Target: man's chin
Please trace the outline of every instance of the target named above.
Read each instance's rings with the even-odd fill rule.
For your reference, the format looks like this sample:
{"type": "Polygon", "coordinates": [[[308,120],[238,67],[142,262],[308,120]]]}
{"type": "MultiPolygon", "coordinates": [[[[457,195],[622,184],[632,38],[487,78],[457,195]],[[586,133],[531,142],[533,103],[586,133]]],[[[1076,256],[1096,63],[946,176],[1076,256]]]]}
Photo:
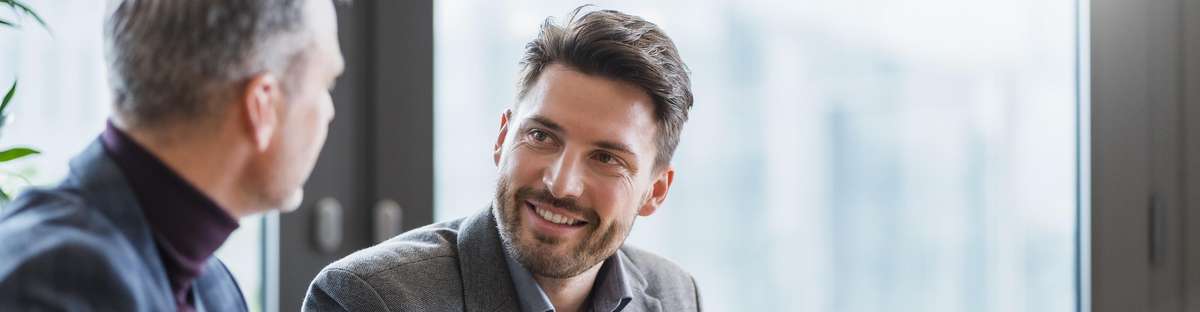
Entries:
{"type": "Polygon", "coordinates": [[[279,212],[286,213],[291,212],[296,210],[300,207],[302,203],[304,198],[304,194],[303,189],[298,189],[290,195],[284,200],[279,208],[279,212]]]}
{"type": "Polygon", "coordinates": [[[575,277],[587,270],[590,267],[582,266],[577,261],[579,260],[566,255],[555,253],[544,253],[540,254],[530,255],[530,259],[527,259],[521,263],[528,270],[535,275],[545,277],[560,279],[575,277]]]}
{"type": "Polygon", "coordinates": [[[521,261],[530,271],[539,275],[555,277],[563,277],[570,274],[560,270],[567,266],[571,266],[579,261],[576,257],[571,248],[562,242],[551,244],[545,243],[527,236],[517,247],[523,255],[526,261],[521,261]]]}

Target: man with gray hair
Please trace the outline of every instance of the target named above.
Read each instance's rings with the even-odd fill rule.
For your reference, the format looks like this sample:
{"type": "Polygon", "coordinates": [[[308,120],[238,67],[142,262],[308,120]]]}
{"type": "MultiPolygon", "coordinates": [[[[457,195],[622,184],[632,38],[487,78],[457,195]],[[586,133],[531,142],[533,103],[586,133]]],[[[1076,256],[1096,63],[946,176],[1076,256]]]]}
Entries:
{"type": "Polygon", "coordinates": [[[69,177],[53,188],[26,191],[0,215],[0,301],[0,310],[247,311],[241,292],[226,267],[212,255],[238,225],[237,218],[266,211],[295,209],[302,200],[302,187],[314,165],[335,111],[329,92],[344,66],[337,37],[336,15],[332,0],[115,0],[105,30],[114,110],[105,131],[72,162],[69,177]]]}

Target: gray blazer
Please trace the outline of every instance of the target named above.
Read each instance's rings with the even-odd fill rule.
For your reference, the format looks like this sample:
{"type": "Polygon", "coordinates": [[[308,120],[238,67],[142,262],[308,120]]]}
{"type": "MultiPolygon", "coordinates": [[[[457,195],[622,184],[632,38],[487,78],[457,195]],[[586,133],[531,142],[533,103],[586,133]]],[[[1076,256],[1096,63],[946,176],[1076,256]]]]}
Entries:
{"type": "MultiPolygon", "coordinates": [[[[358,251],[324,268],[310,285],[302,311],[517,311],[521,307],[504,257],[495,220],[490,208],[479,213],[462,219],[427,226],[407,232],[373,247],[358,251]]],[[[699,293],[692,277],[668,260],[626,245],[619,249],[629,274],[626,278],[636,297],[626,306],[625,311],[698,311],[700,307],[699,293]]]]}
{"type": "MultiPolygon", "coordinates": [[[[97,139],[72,161],[70,174],[61,184],[53,188],[27,191],[0,212],[0,266],[0,311],[175,311],[176,307],[166,274],[148,225],[123,175],[97,139]]],[[[213,256],[192,286],[197,311],[247,311],[247,306],[235,281],[225,266],[213,256]]]]}

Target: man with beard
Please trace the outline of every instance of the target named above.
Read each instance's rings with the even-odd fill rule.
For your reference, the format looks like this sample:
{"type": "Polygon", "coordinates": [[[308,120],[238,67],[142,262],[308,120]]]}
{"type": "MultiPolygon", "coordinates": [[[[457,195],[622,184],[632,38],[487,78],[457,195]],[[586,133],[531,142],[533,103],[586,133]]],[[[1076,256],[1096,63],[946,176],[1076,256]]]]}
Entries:
{"type": "Polygon", "coordinates": [[[419,228],[349,256],[326,267],[311,284],[303,308],[307,311],[347,310],[354,311],[699,311],[699,294],[693,278],[670,261],[623,244],[638,216],[649,216],[664,203],[675,173],[670,161],[693,101],[687,70],[671,40],[657,26],[638,17],[614,11],[595,11],[579,17],[578,8],[564,26],[544,23],[538,37],[526,46],[517,103],[501,114],[493,156],[500,175],[492,207],[465,218],[419,228]]]}

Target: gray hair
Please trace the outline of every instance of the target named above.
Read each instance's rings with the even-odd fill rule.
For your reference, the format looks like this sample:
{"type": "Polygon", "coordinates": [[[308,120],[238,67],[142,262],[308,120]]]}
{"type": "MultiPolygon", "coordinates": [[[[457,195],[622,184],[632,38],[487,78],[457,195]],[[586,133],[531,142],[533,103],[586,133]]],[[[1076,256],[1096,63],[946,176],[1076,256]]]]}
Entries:
{"type": "MultiPolygon", "coordinates": [[[[218,100],[235,96],[239,86],[255,75],[270,72],[286,77],[285,72],[311,41],[304,14],[304,2],[318,0],[124,0],[110,8],[105,34],[111,88],[114,96],[114,111],[128,126],[152,128],[172,123],[217,115],[223,111],[218,100]]],[[[281,78],[284,91],[289,87],[289,79],[281,78]]]]}

